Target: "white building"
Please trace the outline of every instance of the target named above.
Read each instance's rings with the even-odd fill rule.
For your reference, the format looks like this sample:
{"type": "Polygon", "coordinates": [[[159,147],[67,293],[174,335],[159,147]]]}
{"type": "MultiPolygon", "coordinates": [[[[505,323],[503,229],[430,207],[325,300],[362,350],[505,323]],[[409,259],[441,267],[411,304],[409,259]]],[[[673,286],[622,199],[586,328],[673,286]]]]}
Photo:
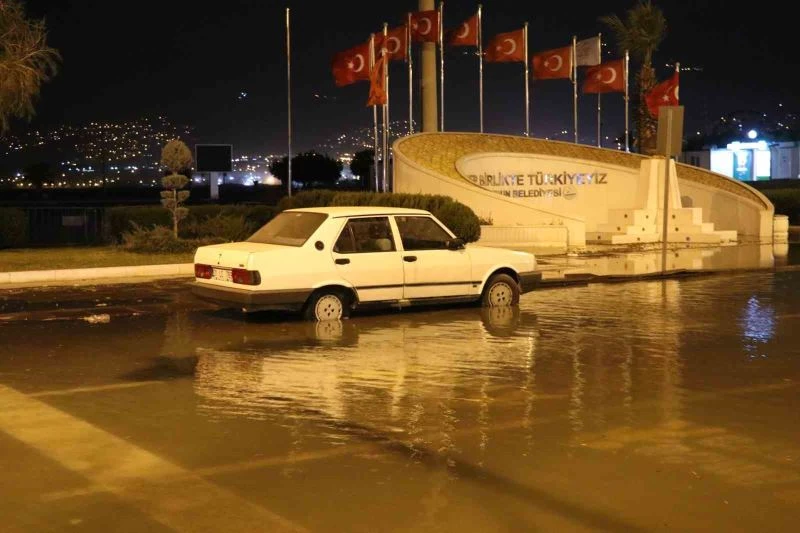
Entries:
{"type": "Polygon", "coordinates": [[[797,142],[771,142],[764,140],[758,140],[754,131],[748,135],[750,140],[743,142],[735,141],[723,147],[714,147],[702,150],[686,151],[679,157],[681,162],[718,173],[742,181],[757,181],[781,179],[800,179],[800,148],[797,142]]]}

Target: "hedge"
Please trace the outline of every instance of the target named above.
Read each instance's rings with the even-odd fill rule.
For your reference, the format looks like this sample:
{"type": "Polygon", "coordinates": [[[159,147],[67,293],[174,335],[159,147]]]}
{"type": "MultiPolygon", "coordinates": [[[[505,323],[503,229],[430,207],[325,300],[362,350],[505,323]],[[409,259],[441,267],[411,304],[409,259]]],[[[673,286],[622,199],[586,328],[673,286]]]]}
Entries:
{"type": "Polygon", "coordinates": [[[446,196],[438,195],[410,194],[365,192],[341,192],[326,190],[313,190],[300,192],[290,197],[286,195],[278,204],[278,211],[293,208],[355,205],[398,207],[421,209],[429,211],[451,229],[455,235],[467,242],[476,242],[480,237],[480,222],[478,217],[469,207],[446,196]]]}
{"type": "Polygon", "coordinates": [[[0,248],[13,247],[22,247],[28,244],[29,237],[28,218],[26,213],[23,209],[13,208],[0,208],[0,248]]]}
{"type": "Polygon", "coordinates": [[[796,188],[785,188],[783,189],[766,189],[760,191],[773,203],[775,210],[775,214],[788,215],[790,225],[800,225],[800,189],[796,188]]]}
{"type": "MultiPolygon", "coordinates": [[[[180,222],[179,230],[182,236],[203,227],[204,222],[219,216],[229,219],[240,218],[245,227],[254,231],[270,220],[276,212],[276,208],[271,206],[242,204],[228,205],[219,205],[211,204],[207,205],[188,206],[189,212],[188,217],[180,222]]],[[[132,231],[134,224],[142,228],[151,228],[155,226],[173,227],[170,213],[162,206],[129,206],[111,207],[106,210],[106,239],[110,242],[119,243],[123,242],[123,234],[132,231]]],[[[239,234],[242,230],[233,228],[232,232],[239,234]]],[[[191,237],[204,237],[192,233],[191,237]]]]}

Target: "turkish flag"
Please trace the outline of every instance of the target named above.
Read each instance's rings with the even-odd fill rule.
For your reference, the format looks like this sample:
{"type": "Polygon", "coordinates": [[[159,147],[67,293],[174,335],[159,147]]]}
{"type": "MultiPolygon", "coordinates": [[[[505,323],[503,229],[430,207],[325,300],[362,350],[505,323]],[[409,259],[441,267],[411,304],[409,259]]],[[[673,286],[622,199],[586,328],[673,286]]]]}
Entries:
{"type": "Polygon", "coordinates": [[[332,63],[332,70],[335,83],[337,87],[345,86],[361,80],[369,80],[369,62],[370,44],[368,40],[366,43],[335,54],[332,63]]]}
{"type": "Polygon", "coordinates": [[[449,32],[449,40],[448,44],[454,46],[478,46],[478,20],[477,13],[464,22],[457,28],[451,29],[449,32]]]}
{"type": "Polygon", "coordinates": [[[498,34],[491,39],[485,49],[484,54],[486,62],[508,62],[525,61],[524,29],[498,34]]]}
{"type": "Polygon", "coordinates": [[[387,103],[386,80],[384,69],[388,55],[381,55],[375,63],[372,68],[369,75],[370,87],[367,106],[383,105],[387,103]]]}
{"type": "Polygon", "coordinates": [[[648,109],[652,116],[658,117],[658,109],[662,106],[674,106],[679,105],[679,75],[676,70],[672,77],[656,85],[649,91],[645,94],[645,99],[648,109]]]}
{"type": "MultiPolygon", "coordinates": [[[[405,60],[407,48],[407,27],[404,25],[387,31],[385,50],[389,60],[405,60]]],[[[375,50],[380,51],[384,41],[383,32],[375,34],[374,38],[375,42],[375,50]]],[[[381,54],[376,52],[376,57],[381,54]]]]}
{"type": "Polygon", "coordinates": [[[595,94],[613,92],[625,92],[625,76],[623,59],[610,61],[596,66],[591,67],[586,70],[586,78],[581,92],[588,94],[595,94]]]}
{"type": "Polygon", "coordinates": [[[533,75],[535,79],[552,79],[571,78],[572,68],[572,45],[560,48],[550,50],[534,55],[532,59],[533,75]]]}
{"type": "Polygon", "coordinates": [[[410,20],[411,36],[412,42],[430,42],[439,43],[439,12],[436,10],[430,10],[428,11],[422,11],[411,13],[410,20]]]}

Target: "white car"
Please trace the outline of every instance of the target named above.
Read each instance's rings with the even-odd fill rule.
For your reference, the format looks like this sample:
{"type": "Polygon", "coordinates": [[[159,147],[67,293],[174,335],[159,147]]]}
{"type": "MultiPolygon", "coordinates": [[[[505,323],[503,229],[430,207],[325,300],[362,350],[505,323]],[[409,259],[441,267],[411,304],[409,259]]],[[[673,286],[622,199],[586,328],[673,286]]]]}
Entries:
{"type": "Polygon", "coordinates": [[[198,247],[194,255],[195,278],[191,289],[196,296],[224,307],[240,308],[245,312],[273,309],[286,309],[301,313],[308,320],[344,319],[355,308],[474,301],[486,306],[512,306],[518,304],[520,294],[533,290],[541,278],[534,255],[526,252],[466,244],[428,211],[418,209],[358,206],[354,207],[299,208],[282,211],[245,241],[198,247]]]}

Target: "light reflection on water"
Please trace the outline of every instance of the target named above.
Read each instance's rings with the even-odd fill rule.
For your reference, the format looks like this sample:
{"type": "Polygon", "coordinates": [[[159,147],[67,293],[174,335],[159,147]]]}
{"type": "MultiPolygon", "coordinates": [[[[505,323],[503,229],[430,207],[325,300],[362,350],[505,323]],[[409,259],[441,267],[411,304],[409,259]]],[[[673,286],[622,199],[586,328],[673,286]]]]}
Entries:
{"type": "Polygon", "coordinates": [[[198,342],[195,390],[202,399],[201,408],[211,417],[241,416],[272,419],[289,426],[297,419],[315,420],[325,427],[331,440],[348,439],[340,423],[354,423],[433,440],[441,447],[452,438],[450,429],[475,425],[479,448],[486,449],[489,427],[507,424],[520,428],[521,438],[531,441],[530,431],[544,412],[563,420],[563,431],[572,435],[601,430],[611,424],[665,423],[683,420],[693,408],[684,401],[690,392],[764,381],[800,378],[800,362],[796,347],[798,334],[781,315],[796,313],[792,295],[800,290],[800,275],[790,272],[559,288],[524,294],[519,309],[490,311],[473,308],[381,314],[325,324],[244,322],[215,343],[198,342]],[[772,359],[768,366],[743,365],[755,353],[772,359]],[[657,408],[643,414],[640,407],[657,408]]]}
{"type": "MultiPolygon", "coordinates": [[[[0,325],[0,382],[46,404],[185,467],[251,502],[290,517],[314,531],[649,531],[662,524],[677,531],[705,531],[711,523],[723,531],[792,530],[800,501],[800,436],[796,424],[800,378],[800,270],[552,288],[525,294],[518,309],[463,308],[363,315],[345,321],[315,324],[270,315],[249,317],[188,306],[176,312],[113,316],[108,323],[21,321],[0,325]]],[[[70,479],[44,511],[42,494],[56,489],[28,490],[29,480],[10,484],[5,506],[13,510],[21,486],[34,503],[16,517],[50,520],[63,504],[71,519],[77,506],[91,507],[96,489],[70,479]]],[[[59,428],[30,427],[65,454],[87,438],[77,430],[61,447],[59,428]]],[[[99,454],[98,473],[125,457],[99,454]]],[[[27,451],[19,463],[49,472],[27,451]]],[[[178,483],[168,489],[180,496],[192,495],[192,488],[178,483]]],[[[130,472],[144,473],[133,452],[130,472]]],[[[131,477],[137,495],[145,493],[138,477],[131,477]]],[[[12,453],[16,446],[6,438],[1,444],[12,453]]],[[[162,488],[165,480],[158,472],[154,484],[162,488]]]]}

